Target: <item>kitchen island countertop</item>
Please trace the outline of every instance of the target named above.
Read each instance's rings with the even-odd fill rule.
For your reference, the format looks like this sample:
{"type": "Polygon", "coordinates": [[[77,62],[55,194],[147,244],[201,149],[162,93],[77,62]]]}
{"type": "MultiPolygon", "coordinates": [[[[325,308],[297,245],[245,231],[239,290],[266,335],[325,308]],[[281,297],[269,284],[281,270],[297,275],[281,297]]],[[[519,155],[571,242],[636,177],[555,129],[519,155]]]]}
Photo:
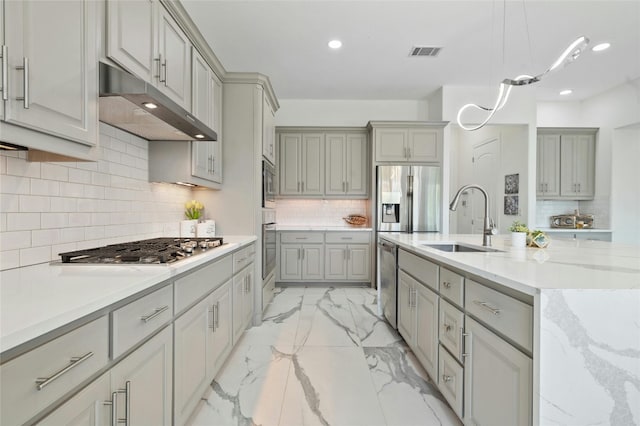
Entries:
{"type": "Polygon", "coordinates": [[[0,354],[109,306],[203,264],[229,253],[256,240],[256,236],[225,236],[225,244],[206,253],[191,257],[174,264],[160,265],[127,265],[123,266],[107,265],[67,264],[55,262],[18,268],[0,272],[0,354]]]}
{"type": "Polygon", "coordinates": [[[372,227],[350,226],[347,225],[343,226],[338,226],[316,225],[277,225],[276,228],[277,231],[334,231],[338,232],[353,231],[357,231],[372,232],[372,227]]]}

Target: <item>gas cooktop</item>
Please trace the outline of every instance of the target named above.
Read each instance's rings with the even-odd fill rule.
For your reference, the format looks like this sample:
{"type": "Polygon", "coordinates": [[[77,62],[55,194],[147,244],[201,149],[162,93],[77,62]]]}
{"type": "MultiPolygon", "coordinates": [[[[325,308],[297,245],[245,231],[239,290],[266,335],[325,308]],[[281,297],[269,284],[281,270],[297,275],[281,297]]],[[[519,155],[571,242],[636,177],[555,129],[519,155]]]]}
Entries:
{"type": "Polygon", "coordinates": [[[63,263],[86,264],[167,264],[179,261],[195,255],[201,254],[224,244],[222,237],[211,237],[207,238],[157,238],[110,245],[102,247],[74,251],[59,254],[63,263]]]}

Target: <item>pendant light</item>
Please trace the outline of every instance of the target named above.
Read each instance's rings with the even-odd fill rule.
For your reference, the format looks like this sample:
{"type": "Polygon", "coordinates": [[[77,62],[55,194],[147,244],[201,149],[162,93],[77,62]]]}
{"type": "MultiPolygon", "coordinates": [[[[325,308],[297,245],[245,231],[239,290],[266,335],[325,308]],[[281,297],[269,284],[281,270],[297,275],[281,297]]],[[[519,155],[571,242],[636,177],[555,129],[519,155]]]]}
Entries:
{"type": "MultiPolygon", "coordinates": [[[[487,107],[472,103],[468,103],[460,108],[457,115],[457,121],[459,126],[463,129],[469,131],[478,130],[488,123],[497,111],[503,108],[508,100],[511,90],[515,86],[523,86],[535,83],[539,81],[548,73],[565,66],[576,60],[585,49],[589,43],[589,39],[584,36],[580,36],[570,44],[554,62],[552,65],[543,72],[534,76],[524,74],[513,78],[507,78],[503,79],[499,86],[496,100],[493,107],[487,107]],[[488,116],[479,124],[475,126],[468,126],[463,124],[462,120],[462,116],[465,111],[471,108],[482,111],[489,112],[488,116]]],[[[503,56],[504,54],[505,33],[503,28],[503,56]]],[[[506,15],[506,2],[505,4],[505,17],[506,15]]],[[[525,11],[525,24],[527,19],[525,11]]]]}

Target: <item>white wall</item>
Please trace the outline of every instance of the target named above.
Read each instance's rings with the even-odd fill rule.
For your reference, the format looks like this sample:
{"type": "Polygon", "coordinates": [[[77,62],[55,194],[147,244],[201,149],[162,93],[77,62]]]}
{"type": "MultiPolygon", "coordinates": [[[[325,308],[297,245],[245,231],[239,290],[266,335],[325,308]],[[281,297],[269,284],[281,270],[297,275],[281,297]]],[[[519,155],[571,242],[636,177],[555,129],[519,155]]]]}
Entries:
{"type": "Polygon", "coordinates": [[[342,126],[365,127],[368,122],[374,120],[404,120],[409,121],[420,120],[425,121],[428,116],[428,107],[426,101],[401,100],[309,100],[283,99],[279,100],[280,106],[275,118],[276,126],[316,126],[337,127],[342,126]]]}
{"type": "Polygon", "coordinates": [[[184,218],[184,203],[191,198],[191,190],[176,185],[148,183],[148,142],[100,122],[100,158],[95,162],[27,162],[25,152],[3,151],[0,155],[0,270],[59,260],[58,253],[128,241],[165,236],[179,236],[179,221],[184,218]]]}
{"type": "Polygon", "coordinates": [[[612,175],[611,210],[612,214],[611,225],[613,230],[612,241],[640,245],[640,191],[638,187],[640,180],[640,169],[638,162],[640,158],[640,126],[632,129],[619,129],[614,132],[614,140],[612,148],[612,170],[616,171],[612,175]]]}

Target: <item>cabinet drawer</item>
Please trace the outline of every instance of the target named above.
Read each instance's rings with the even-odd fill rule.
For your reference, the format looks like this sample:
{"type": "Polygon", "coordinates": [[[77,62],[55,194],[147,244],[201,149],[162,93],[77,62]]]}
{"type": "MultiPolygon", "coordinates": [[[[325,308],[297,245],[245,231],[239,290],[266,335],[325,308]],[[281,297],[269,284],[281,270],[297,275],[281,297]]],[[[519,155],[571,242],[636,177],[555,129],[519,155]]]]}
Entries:
{"type": "Polygon", "coordinates": [[[232,256],[228,255],[186,276],[175,281],[174,286],[175,308],[175,314],[179,313],[194,302],[207,294],[231,278],[232,274],[232,256]]]}
{"type": "Polygon", "coordinates": [[[528,351],[532,351],[533,317],[533,310],[531,306],[471,280],[467,280],[466,285],[465,305],[468,312],[503,335],[511,339],[528,351]]]}
{"type": "Polygon", "coordinates": [[[325,243],[342,243],[346,244],[359,243],[370,243],[370,232],[360,231],[362,232],[327,232],[325,235],[325,243]]]}
{"type": "Polygon", "coordinates": [[[439,347],[439,364],[438,387],[443,395],[459,418],[463,419],[463,382],[464,374],[463,367],[447,352],[441,344],[439,347]]]}
{"type": "Polygon", "coordinates": [[[13,425],[22,424],[105,366],[108,361],[108,347],[109,341],[107,316],[103,316],[0,366],[0,425],[13,425]],[[49,379],[45,382],[36,383],[40,379],[49,379]]]}
{"type": "Polygon", "coordinates": [[[400,249],[398,252],[398,266],[436,291],[438,291],[438,276],[439,266],[427,260],[414,255],[404,250],[400,249]]]}
{"type": "Polygon", "coordinates": [[[238,251],[233,254],[233,272],[234,274],[238,272],[251,263],[253,263],[255,259],[255,244],[251,244],[251,245],[238,251]]]}
{"type": "Polygon", "coordinates": [[[112,359],[116,358],[172,319],[173,315],[173,289],[171,285],[165,287],[139,299],[117,310],[112,313],[112,359]]]}
{"type": "Polygon", "coordinates": [[[449,300],[456,305],[462,308],[464,301],[464,277],[445,268],[440,267],[440,291],[441,295],[449,300]]]}
{"type": "Polygon", "coordinates": [[[280,234],[280,239],[281,243],[300,243],[298,244],[307,243],[324,243],[324,232],[288,232],[280,234]]]}
{"type": "Polygon", "coordinates": [[[440,299],[440,311],[439,320],[440,332],[439,339],[442,345],[446,347],[461,363],[462,361],[462,335],[464,328],[464,314],[453,306],[453,305],[442,299],[440,299]]]}

